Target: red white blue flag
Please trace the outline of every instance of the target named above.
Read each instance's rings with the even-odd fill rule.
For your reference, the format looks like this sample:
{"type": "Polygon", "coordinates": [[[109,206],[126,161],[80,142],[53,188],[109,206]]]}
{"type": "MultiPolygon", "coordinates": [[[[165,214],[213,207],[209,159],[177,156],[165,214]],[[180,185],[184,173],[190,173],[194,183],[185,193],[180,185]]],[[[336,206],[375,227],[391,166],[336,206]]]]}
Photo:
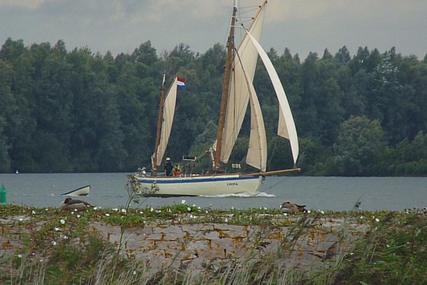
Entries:
{"type": "Polygon", "coordinates": [[[185,89],[186,85],[186,81],[185,79],[181,77],[177,77],[177,84],[178,88],[182,90],[183,89],[185,89]]]}

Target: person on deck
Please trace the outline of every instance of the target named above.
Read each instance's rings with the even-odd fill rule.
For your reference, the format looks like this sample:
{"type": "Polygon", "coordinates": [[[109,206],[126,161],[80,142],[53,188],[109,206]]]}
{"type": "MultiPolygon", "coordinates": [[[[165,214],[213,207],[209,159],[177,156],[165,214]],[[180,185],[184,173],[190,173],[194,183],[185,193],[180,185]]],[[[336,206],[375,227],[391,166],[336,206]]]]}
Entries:
{"type": "Polygon", "coordinates": [[[168,156],[166,159],[166,162],[164,167],[166,175],[167,176],[171,176],[172,174],[173,166],[170,158],[168,156]]]}
{"type": "Polygon", "coordinates": [[[173,176],[176,177],[181,175],[181,170],[179,166],[180,165],[175,165],[174,169],[173,170],[173,176]]]}

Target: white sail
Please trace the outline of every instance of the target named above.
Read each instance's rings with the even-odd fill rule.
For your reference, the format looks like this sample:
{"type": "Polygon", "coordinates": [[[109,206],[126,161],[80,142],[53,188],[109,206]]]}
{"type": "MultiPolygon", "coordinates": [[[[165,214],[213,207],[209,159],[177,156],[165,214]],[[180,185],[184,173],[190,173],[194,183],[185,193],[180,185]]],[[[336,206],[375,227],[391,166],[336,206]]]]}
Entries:
{"type": "Polygon", "coordinates": [[[258,52],[265,66],[271,80],[279,102],[279,118],[278,135],[289,139],[294,163],[295,165],[299,154],[299,147],[297,134],[295,125],[288,101],[285,92],[275,69],[274,68],[272,63],[268,56],[257,40],[247,31],[247,34],[251,40],[254,46],[258,52]]]}
{"type": "MultiPolygon", "coordinates": [[[[224,129],[222,138],[221,159],[222,162],[227,163],[241,128],[242,124],[247,108],[249,97],[248,87],[246,81],[246,75],[251,83],[253,81],[258,57],[258,53],[254,47],[250,42],[249,38],[245,35],[237,51],[241,60],[239,60],[236,55],[233,62],[234,70],[231,77],[229,94],[226,112],[224,129]],[[241,61],[245,69],[245,73],[240,62],[241,61]]],[[[261,7],[252,24],[249,30],[253,36],[259,40],[261,36],[263,22],[265,10],[265,3],[261,7]]]]}
{"type": "MultiPolygon", "coordinates": [[[[156,151],[157,153],[157,161],[153,161],[157,167],[160,166],[167,146],[171,131],[174,117],[176,101],[177,91],[177,78],[175,78],[166,96],[164,103],[163,116],[162,121],[160,138],[160,142],[156,151]]],[[[153,154],[152,159],[156,156],[153,154]]]]}
{"type": "Polygon", "coordinates": [[[251,127],[248,152],[246,159],[246,163],[264,172],[266,171],[267,161],[267,144],[265,128],[263,117],[259,102],[252,83],[249,83],[250,89],[250,95],[251,117],[251,127]]]}
{"type": "Polygon", "coordinates": [[[251,108],[251,127],[249,143],[248,152],[246,158],[246,163],[264,172],[266,171],[267,161],[267,142],[264,122],[262,113],[261,109],[256,93],[255,89],[252,83],[249,79],[247,75],[245,67],[242,64],[239,54],[237,52],[236,56],[239,64],[245,76],[245,80],[249,95],[249,100],[251,108]]]}

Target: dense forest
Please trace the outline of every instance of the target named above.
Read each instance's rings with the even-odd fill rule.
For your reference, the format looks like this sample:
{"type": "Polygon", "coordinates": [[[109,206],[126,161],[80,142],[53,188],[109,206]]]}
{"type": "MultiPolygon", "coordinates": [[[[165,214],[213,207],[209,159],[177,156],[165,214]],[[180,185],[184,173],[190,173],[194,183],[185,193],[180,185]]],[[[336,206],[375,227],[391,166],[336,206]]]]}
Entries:
{"type": "MultiPolygon", "coordinates": [[[[193,52],[188,46],[180,44],[171,51],[159,54],[150,42],[143,43],[130,54],[93,53],[89,48],[78,48],[68,51],[61,40],[55,44],[43,43],[26,46],[22,40],[7,39],[0,49],[0,172],[79,172],[132,171],[141,166],[148,166],[154,145],[159,92],[163,71],[170,82],[176,73],[187,79],[187,89],[178,95],[174,126],[167,154],[176,162],[184,154],[201,155],[214,140],[219,107],[225,51],[224,47],[217,44],[202,54],[193,52]]],[[[312,52],[303,60],[286,49],[281,53],[271,48],[269,54],[286,90],[299,134],[301,154],[297,165],[308,175],[427,175],[427,55],[423,60],[413,56],[402,56],[393,48],[382,53],[376,49],[360,48],[353,57],[344,46],[334,55],[327,50],[321,55],[312,52]]],[[[274,92],[263,65],[259,63],[254,83],[261,103],[267,130],[269,149],[268,157],[269,169],[280,169],[293,166],[288,142],[276,136],[278,113],[278,107],[274,92]]],[[[250,123],[247,117],[232,156],[232,162],[244,162],[247,147],[250,123]]]]}

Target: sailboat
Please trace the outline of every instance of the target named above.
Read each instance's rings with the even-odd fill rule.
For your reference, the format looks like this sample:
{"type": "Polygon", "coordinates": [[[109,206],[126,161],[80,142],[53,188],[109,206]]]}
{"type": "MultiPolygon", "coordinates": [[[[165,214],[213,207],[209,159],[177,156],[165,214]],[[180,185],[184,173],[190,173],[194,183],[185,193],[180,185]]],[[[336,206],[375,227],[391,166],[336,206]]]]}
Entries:
{"type": "Polygon", "coordinates": [[[164,90],[164,77],[160,94],[160,104],[157,128],[156,144],[152,159],[152,170],[150,175],[143,170],[129,176],[129,184],[134,191],[145,196],[204,196],[238,194],[244,193],[255,194],[261,185],[264,176],[285,174],[290,172],[299,171],[299,168],[271,171],[267,171],[267,141],[262,112],[253,83],[258,56],[262,61],[273,84],[279,105],[278,135],[289,140],[294,164],[296,166],[299,150],[297,133],[290,107],[284,90],[276,71],[267,54],[259,43],[267,2],[260,4],[248,30],[242,25],[238,27],[238,4],[234,0],[230,29],[227,42],[227,52],[216,140],[210,149],[212,164],[212,170],[206,174],[186,174],[178,176],[169,176],[159,175],[158,171],[167,147],[173,121],[179,79],[175,78],[166,94],[164,90]],[[228,163],[233,148],[236,142],[248,105],[250,105],[251,126],[248,151],[245,162],[259,171],[252,173],[224,173],[223,165],[228,163]],[[244,35],[239,45],[235,46],[235,33],[237,28],[244,30],[244,35]]]}

